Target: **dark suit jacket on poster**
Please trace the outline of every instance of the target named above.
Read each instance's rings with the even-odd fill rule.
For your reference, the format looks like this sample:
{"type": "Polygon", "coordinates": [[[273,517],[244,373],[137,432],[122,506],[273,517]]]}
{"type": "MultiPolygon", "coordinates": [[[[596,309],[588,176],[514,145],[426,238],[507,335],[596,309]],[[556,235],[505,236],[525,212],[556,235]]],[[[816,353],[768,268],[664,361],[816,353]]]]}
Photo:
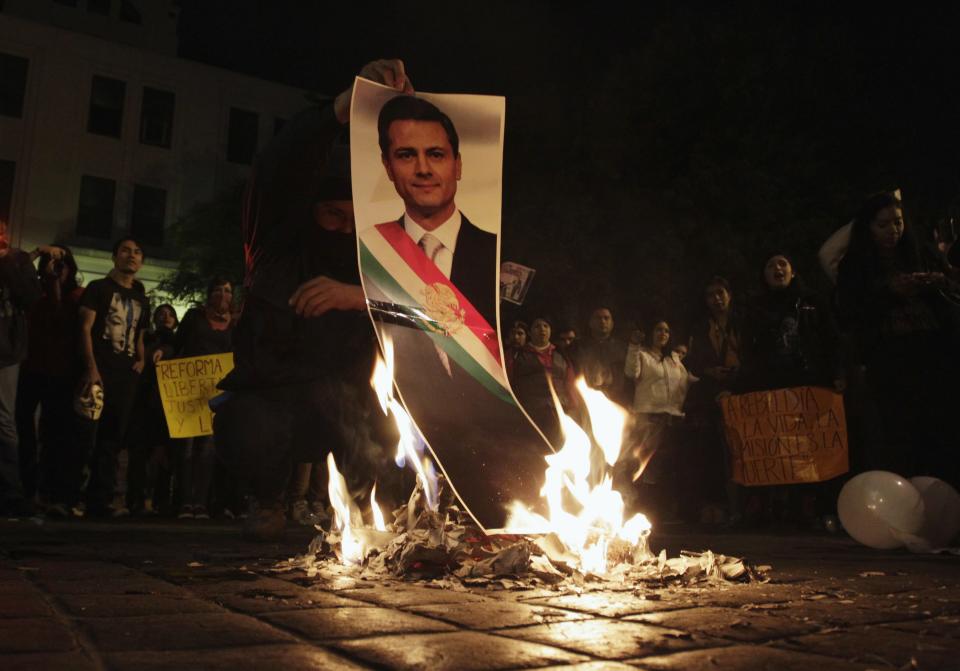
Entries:
{"type": "MultiPolygon", "coordinates": [[[[414,324],[391,320],[380,320],[377,327],[393,342],[395,354],[395,379],[403,401],[466,505],[486,529],[501,528],[506,519],[507,505],[517,498],[531,505],[537,502],[546,464],[543,459],[549,448],[518,407],[497,397],[454,361],[449,358],[450,372],[445,369],[431,337],[414,324]]],[[[451,281],[494,329],[496,324],[496,236],[475,227],[463,216],[453,261],[451,281]]],[[[375,300],[386,300],[371,283],[367,283],[368,294],[375,300]]]]}

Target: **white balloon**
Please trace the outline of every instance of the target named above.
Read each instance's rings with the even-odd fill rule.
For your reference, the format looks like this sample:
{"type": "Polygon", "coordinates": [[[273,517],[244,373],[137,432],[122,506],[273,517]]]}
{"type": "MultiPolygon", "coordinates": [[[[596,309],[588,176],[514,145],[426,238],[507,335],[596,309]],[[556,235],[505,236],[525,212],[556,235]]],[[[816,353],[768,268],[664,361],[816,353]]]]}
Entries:
{"type": "Polygon", "coordinates": [[[943,547],[949,544],[960,532],[960,494],[948,483],[937,478],[925,476],[918,476],[910,479],[911,483],[918,489],[924,502],[925,510],[925,517],[923,526],[916,534],[929,541],[934,548],[943,547]]]}
{"type": "Polygon", "coordinates": [[[908,480],[896,474],[884,471],[869,471],[858,475],[845,484],[838,498],[838,515],[844,528],[850,536],[862,544],[879,549],[890,549],[902,546],[903,541],[894,536],[891,530],[915,535],[924,524],[924,502],[917,488],[908,480]]]}

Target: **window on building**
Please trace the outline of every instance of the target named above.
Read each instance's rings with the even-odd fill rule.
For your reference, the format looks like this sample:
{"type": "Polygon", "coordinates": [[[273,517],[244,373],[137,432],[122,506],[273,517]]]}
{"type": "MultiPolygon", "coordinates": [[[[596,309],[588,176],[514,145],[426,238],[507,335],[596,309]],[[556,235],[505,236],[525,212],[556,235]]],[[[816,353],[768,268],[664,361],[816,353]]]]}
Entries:
{"type": "Polygon", "coordinates": [[[92,82],[88,126],[88,132],[115,137],[120,137],[121,133],[126,82],[106,77],[94,76],[92,82]]]}
{"type": "Polygon", "coordinates": [[[147,87],[143,87],[140,128],[140,143],[167,148],[171,147],[175,101],[175,93],[147,87]]]}
{"type": "Polygon", "coordinates": [[[257,149],[259,118],[257,113],[231,107],[230,113],[228,137],[227,157],[228,161],[238,163],[251,164],[257,149]]]}
{"type": "Polygon", "coordinates": [[[111,0],[87,0],[87,11],[90,13],[108,16],[110,14],[111,4],[111,0]]]}
{"type": "Polygon", "coordinates": [[[77,218],[76,232],[80,235],[109,240],[112,234],[116,184],[114,180],[84,175],[82,178],[77,218]]]}
{"type": "Polygon", "coordinates": [[[0,52],[0,116],[5,116],[18,118],[22,116],[26,87],[29,61],[24,58],[0,52]]]}
{"type": "Polygon", "coordinates": [[[282,118],[276,117],[274,120],[274,134],[275,136],[280,133],[286,124],[288,120],[282,118]]]}
{"type": "Polygon", "coordinates": [[[12,206],[13,191],[16,165],[13,161],[0,160],[0,222],[5,222],[9,225],[12,206]]]}
{"type": "Polygon", "coordinates": [[[163,245],[167,190],[136,184],[134,188],[132,205],[130,230],[132,235],[143,244],[155,246],[163,245]]]}
{"type": "Polygon", "coordinates": [[[131,0],[121,0],[118,18],[122,21],[142,25],[142,16],[140,12],[131,0]]]}

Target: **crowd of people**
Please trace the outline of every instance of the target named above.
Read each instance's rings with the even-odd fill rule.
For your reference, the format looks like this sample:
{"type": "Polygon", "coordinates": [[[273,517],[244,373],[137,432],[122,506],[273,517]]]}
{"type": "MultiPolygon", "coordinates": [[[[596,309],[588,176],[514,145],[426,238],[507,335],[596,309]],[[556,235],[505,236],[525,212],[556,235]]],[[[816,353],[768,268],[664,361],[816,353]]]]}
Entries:
{"type": "Polygon", "coordinates": [[[944,392],[960,371],[960,271],[950,264],[947,246],[925,246],[915,227],[905,221],[897,194],[881,193],[870,197],[837,241],[823,251],[826,272],[836,271],[834,292],[822,296],[811,289],[798,274],[793,257],[777,249],[757,262],[757,284],[735,292],[727,278],[714,276],[703,286],[701,314],[679,335],[668,318],[658,317],[620,338],[610,307],[596,306],[582,338],[570,325],[554,325],[548,316],[514,323],[505,335],[506,365],[512,388],[530,417],[556,447],[563,443],[551,386],[565,414],[581,419],[572,381],[578,376],[630,411],[630,428],[615,476],[615,486],[626,498],[628,507],[651,512],[657,519],[714,524],[782,524],[818,527],[829,521],[843,477],[813,485],[743,487],[733,483],[720,403],[725,395],[802,386],[826,387],[843,394],[849,432],[850,474],[875,469],[892,471],[904,476],[931,475],[958,486],[958,469],[951,452],[960,444],[960,431],[949,413],[953,400],[944,392]]]}
{"type": "Polygon", "coordinates": [[[0,475],[0,514],[25,516],[39,512],[56,519],[165,515],[185,519],[207,519],[213,514],[240,516],[245,509],[241,488],[217,459],[213,436],[172,440],[163,411],[155,369],[160,360],[231,352],[235,305],[232,282],[224,277],[211,278],[204,303],[188,310],[181,321],[174,306],[162,303],[151,312],[144,285],[136,278],[144,262],[143,248],[134,238],[117,239],[112,252],[113,268],[105,277],[80,286],[77,264],[68,246],[44,245],[29,253],[7,247],[0,251],[0,289],[5,303],[0,328],[3,337],[3,384],[0,420],[4,437],[0,475]]]}
{"type": "MultiPolygon", "coordinates": [[[[925,248],[915,228],[904,221],[901,203],[893,193],[868,198],[835,257],[836,285],[832,295],[819,295],[806,286],[789,254],[776,251],[758,263],[758,282],[740,295],[723,276],[712,277],[703,288],[701,314],[679,335],[665,316],[620,336],[610,307],[596,306],[584,332],[541,315],[529,322],[517,321],[504,334],[505,366],[512,389],[526,412],[555,447],[564,442],[557,409],[582,422],[586,416],[574,384],[578,377],[630,411],[630,429],[614,480],[630,507],[646,510],[661,520],[723,524],[785,522],[817,526],[832,510],[841,479],[812,486],[742,487],[733,483],[720,406],[723,395],[806,385],[828,387],[844,395],[850,435],[851,473],[878,468],[906,475],[931,475],[959,485],[952,451],[960,442],[960,432],[950,418],[951,399],[942,392],[957,375],[960,287],[944,246],[925,248]]],[[[113,270],[82,288],[76,262],[67,246],[49,245],[27,253],[5,245],[0,251],[0,356],[1,513],[24,515],[40,511],[57,518],[164,514],[186,520],[245,514],[245,489],[217,457],[214,436],[170,439],[153,368],[163,359],[231,352],[236,303],[230,279],[211,278],[205,302],[179,317],[170,303],[151,309],[138,275],[144,254],[136,239],[122,238],[113,246],[113,270]]],[[[326,514],[324,464],[290,463],[283,497],[287,518],[311,524],[326,514]]]]}
{"type": "MultiPolygon", "coordinates": [[[[377,409],[369,384],[376,344],[359,280],[347,134],[352,89],[345,90],[328,107],[309,109],[290,122],[259,156],[245,195],[242,227],[246,265],[241,319],[231,280],[211,277],[205,301],[182,316],[169,303],[152,310],[138,274],[145,258],[137,240],[126,236],[115,243],[110,274],[82,288],[71,250],[59,245],[42,246],[29,253],[10,247],[5,223],[0,220],[0,514],[33,514],[37,502],[49,517],[116,517],[163,514],[185,519],[250,515],[243,532],[250,539],[280,538],[288,519],[314,524],[326,512],[324,455],[331,451],[344,468],[389,478],[395,432],[377,409]],[[236,366],[220,384],[212,436],[172,440],[164,416],[154,369],[163,359],[233,352],[236,366]]],[[[719,403],[728,394],[811,385],[843,393],[850,436],[851,473],[878,468],[908,476],[931,475],[958,486],[956,449],[960,431],[951,416],[952,397],[942,392],[960,373],[960,288],[955,247],[925,245],[917,227],[905,221],[899,196],[883,192],[869,198],[850,224],[830,238],[820,252],[820,264],[836,283],[829,295],[819,295],[801,279],[792,255],[777,249],[757,259],[755,287],[735,288],[721,275],[704,283],[699,318],[682,326],[666,314],[620,334],[610,305],[595,305],[584,331],[541,315],[505,330],[504,367],[517,399],[554,447],[563,442],[559,411],[585,423],[577,378],[630,411],[629,431],[613,480],[629,506],[664,520],[733,524],[783,521],[814,525],[833,509],[839,482],[750,488],[734,485],[719,403]]],[[[360,74],[406,95],[414,90],[400,60],[380,60],[365,65],[360,74]]],[[[441,121],[431,116],[386,123],[427,129],[454,146],[441,121]]],[[[435,211],[405,199],[406,214],[435,211]]],[[[451,364],[431,345],[428,359],[451,364]]]]}

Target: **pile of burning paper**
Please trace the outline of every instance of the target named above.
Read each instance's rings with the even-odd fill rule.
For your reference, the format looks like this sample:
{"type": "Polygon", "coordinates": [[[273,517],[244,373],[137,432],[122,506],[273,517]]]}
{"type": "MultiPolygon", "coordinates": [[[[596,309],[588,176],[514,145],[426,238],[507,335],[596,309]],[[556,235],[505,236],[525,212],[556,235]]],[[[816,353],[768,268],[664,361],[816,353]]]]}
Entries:
{"type": "Polygon", "coordinates": [[[328,455],[328,495],[335,514],[329,529],[322,529],[305,555],[285,562],[278,570],[304,569],[310,577],[333,565],[341,565],[361,577],[441,580],[451,587],[483,586],[525,588],[550,586],[602,588],[643,584],[689,584],[762,579],[762,572],[737,559],[707,552],[685,552],[675,558],[653,554],[647,544],[652,527],[645,516],[638,513],[626,520],[623,498],[613,487],[609,471],[619,458],[628,420],[626,411],[580,381],[577,386],[590,419],[586,430],[556,406],[562,424],[564,444],[558,451],[547,456],[544,483],[540,493],[548,513],[545,517],[516,501],[510,507],[507,527],[513,535],[486,535],[459,506],[451,488],[436,473],[419,440],[415,424],[393,395],[392,346],[385,342],[385,360],[378,361],[371,384],[377,392],[383,412],[393,416],[398,430],[397,465],[407,464],[417,472],[417,484],[406,505],[394,510],[392,522],[387,523],[372,490],[370,498],[370,524],[366,524],[332,456],[328,455]]]}
{"type": "Polygon", "coordinates": [[[645,584],[651,586],[682,585],[763,580],[763,571],[753,568],[741,559],[705,552],[684,552],[674,558],[667,558],[665,550],[656,555],[648,549],[646,536],[636,545],[614,542],[609,550],[610,568],[602,573],[581,570],[577,556],[572,555],[557,535],[552,533],[534,536],[507,535],[489,536],[483,534],[457,506],[455,499],[443,487],[441,478],[437,510],[430,509],[419,483],[406,504],[393,512],[393,522],[380,529],[373,526],[352,526],[347,534],[334,522],[331,531],[321,530],[305,554],[283,563],[279,570],[303,569],[311,578],[331,569],[340,576],[345,571],[359,578],[380,579],[428,580],[455,589],[474,587],[497,589],[602,589],[645,584]]]}

